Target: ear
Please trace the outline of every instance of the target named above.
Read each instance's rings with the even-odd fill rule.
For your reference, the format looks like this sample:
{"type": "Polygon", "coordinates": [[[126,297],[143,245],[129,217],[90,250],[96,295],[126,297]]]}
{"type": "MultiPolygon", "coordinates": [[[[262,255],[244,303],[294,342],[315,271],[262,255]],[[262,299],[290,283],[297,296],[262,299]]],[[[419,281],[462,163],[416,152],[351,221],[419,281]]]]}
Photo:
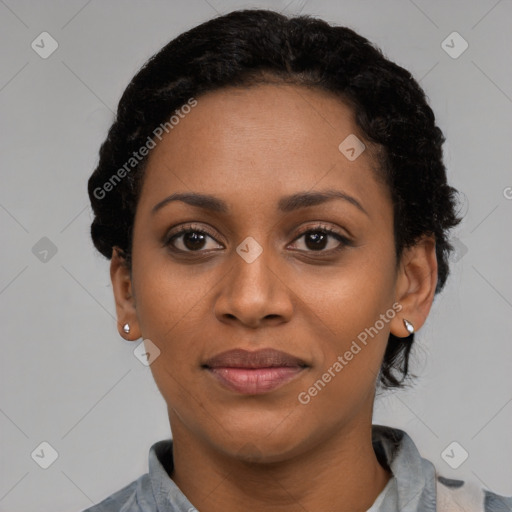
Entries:
{"type": "Polygon", "coordinates": [[[132,341],[137,340],[141,336],[135,308],[135,299],[132,292],[132,285],[130,271],[125,259],[121,254],[119,248],[115,247],[113,249],[110,267],[110,274],[116,306],[116,311],[118,320],[117,325],[119,333],[124,339],[132,341]],[[123,327],[127,322],[130,327],[130,332],[125,334],[123,327]]]}
{"type": "Polygon", "coordinates": [[[399,313],[393,319],[390,326],[392,334],[398,337],[407,337],[409,334],[403,322],[404,318],[413,324],[415,332],[424,324],[432,305],[438,278],[438,268],[436,254],[436,245],[434,236],[423,236],[414,246],[404,249],[399,267],[395,290],[395,300],[403,306],[399,313]]]}

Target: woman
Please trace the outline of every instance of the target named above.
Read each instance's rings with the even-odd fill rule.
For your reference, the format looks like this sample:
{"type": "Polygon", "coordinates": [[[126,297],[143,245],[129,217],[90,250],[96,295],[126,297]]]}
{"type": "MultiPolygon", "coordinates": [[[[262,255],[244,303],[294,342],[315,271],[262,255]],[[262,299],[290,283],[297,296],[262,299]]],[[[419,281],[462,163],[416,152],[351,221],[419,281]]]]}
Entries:
{"type": "Polygon", "coordinates": [[[155,443],[149,453],[149,472],[88,511],[365,511],[512,511],[512,500],[484,490],[474,483],[443,478],[430,462],[421,457],[410,437],[400,429],[371,424],[376,389],[401,388],[409,377],[408,360],[415,333],[424,324],[436,293],[442,289],[448,276],[448,231],[461,221],[456,212],[456,191],[447,184],[442,155],[443,135],[419,85],[407,71],[386,59],[370,42],[349,29],[304,16],[291,18],[267,10],[244,10],[213,19],[179,36],[151,58],[130,83],[120,101],[117,116],[101,149],[99,163],[88,184],[95,217],[90,231],[96,248],[111,261],[111,273],[120,333],[127,340],[145,339],[140,354],[146,361],[167,404],[173,439],[155,443]]]}

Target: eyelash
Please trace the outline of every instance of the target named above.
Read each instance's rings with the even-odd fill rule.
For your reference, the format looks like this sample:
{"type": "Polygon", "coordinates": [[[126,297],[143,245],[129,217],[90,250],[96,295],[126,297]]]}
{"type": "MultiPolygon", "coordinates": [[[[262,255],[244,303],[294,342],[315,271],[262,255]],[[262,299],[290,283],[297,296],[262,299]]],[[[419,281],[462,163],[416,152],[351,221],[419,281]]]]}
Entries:
{"type": "MultiPolygon", "coordinates": [[[[305,251],[299,250],[299,252],[303,252],[322,255],[327,255],[335,253],[341,250],[346,246],[351,246],[351,241],[347,238],[336,231],[322,224],[319,224],[314,226],[309,226],[301,231],[292,242],[293,243],[297,241],[306,234],[311,233],[320,232],[334,238],[341,243],[339,246],[333,249],[316,251],[310,250],[305,251]]],[[[173,246],[173,242],[182,235],[188,233],[198,233],[207,235],[220,244],[215,238],[215,235],[206,228],[203,227],[199,228],[194,225],[183,225],[175,232],[166,236],[163,245],[168,247],[174,252],[185,254],[187,253],[198,254],[206,251],[201,249],[196,251],[178,249],[173,246]]]]}

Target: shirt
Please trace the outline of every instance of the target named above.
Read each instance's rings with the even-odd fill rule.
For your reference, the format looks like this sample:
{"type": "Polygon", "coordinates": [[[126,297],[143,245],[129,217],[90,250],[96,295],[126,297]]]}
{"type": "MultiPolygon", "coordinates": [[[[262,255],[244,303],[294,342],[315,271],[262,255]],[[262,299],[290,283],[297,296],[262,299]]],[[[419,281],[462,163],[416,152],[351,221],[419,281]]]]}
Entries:
{"type": "MultiPolygon", "coordinates": [[[[480,487],[476,482],[450,479],[441,476],[431,462],[421,457],[414,443],[407,433],[400,429],[381,425],[372,425],[372,444],[378,460],[385,467],[391,471],[392,476],[385,487],[367,512],[512,512],[512,497],[502,496],[480,487]]],[[[157,442],[151,446],[149,453],[149,471],[131,483],[94,506],[81,512],[198,512],[169,476],[165,468],[172,472],[173,464],[173,442],[171,438],[157,442]]]]}

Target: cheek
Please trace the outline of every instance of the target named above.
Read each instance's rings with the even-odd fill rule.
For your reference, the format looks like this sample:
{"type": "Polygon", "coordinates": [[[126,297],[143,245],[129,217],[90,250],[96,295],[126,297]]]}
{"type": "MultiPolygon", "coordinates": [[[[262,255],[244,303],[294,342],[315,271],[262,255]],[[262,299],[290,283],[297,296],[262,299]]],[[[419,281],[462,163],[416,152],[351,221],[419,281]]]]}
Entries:
{"type": "Polygon", "coordinates": [[[298,293],[304,296],[305,309],[311,309],[309,316],[310,322],[315,322],[312,331],[317,333],[318,346],[321,353],[318,369],[311,378],[312,383],[324,377],[329,383],[330,392],[325,394],[325,400],[332,393],[331,399],[340,394],[352,393],[359,395],[369,388],[374,386],[386,347],[390,329],[390,322],[398,312],[393,308],[394,276],[393,270],[394,264],[392,249],[381,254],[392,256],[385,258],[378,258],[371,255],[345,267],[336,269],[329,276],[315,281],[317,293],[311,293],[311,287],[304,286],[298,293]]]}
{"type": "Polygon", "coordinates": [[[380,319],[390,308],[385,294],[379,294],[376,282],[374,286],[363,286],[359,282],[359,291],[355,294],[350,285],[352,277],[345,288],[324,289],[325,293],[315,304],[315,311],[320,319],[317,340],[318,346],[317,359],[318,363],[305,381],[295,399],[303,408],[305,423],[316,422],[315,418],[323,418],[326,426],[356,413],[363,405],[368,404],[374,391],[385,350],[389,333],[389,322],[396,312],[392,308],[387,321],[380,319]],[[330,419],[325,419],[326,411],[330,411],[330,419]]]}
{"type": "Polygon", "coordinates": [[[363,255],[362,251],[341,266],[333,268],[329,273],[319,273],[314,278],[305,280],[300,290],[294,287],[295,291],[303,297],[305,306],[311,308],[316,314],[319,321],[335,335],[345,339],[356,336],[366,328],[372,326],[375,322],[393,303],[394,282],[393,275],[393,260],[389,258],[376,258],[371,255],[363,255]]]}
{"type": "Polygon", "coordinates": [[[133,279],[136,298],[136,308],[138,321],[143,337],[152,341],[161,352],[150,366],[156,383],[166,400],[191,400],[187,390],[190,385],[190,375],[197,371],[204,344],[202,338],[208,330],[207,323],[212,321],[207,316],[208,309],[206,302],[219,278],[207,271],[189,272],[180,271],[177,265],[171,266],[165,257],[155,256],[145,258],[133,256],[133,279]]]}
{"type": "Polygon", "coordinates": [[[152,254],[146,254],[142,252],[134,258],[133,269],[133,280],[137,302],[136,306],[139,323],[143,335],[147,337],[154,336],[161,344],[176,337],[173,335],[183,329],[183,325],[195,320],[202,305],[202,301],[208,294],[215,282],[213,277],[206,271],[201,271],[198,267],[193,271],[186,269],[181,269],[179,265],[171,264],[169,258],[164,251],[159,251],[152,254]]]}
{"type": "Polygon", "coordinates": [[[142,336],[151,340],[158,348],[159,354],[149,366],[154,380],[168,407],[182,409],[191,406],[191,397],[196,403],[200,398],[200,393],[194,392],[190,383],[190,376],[193,372],[193,367],[198,359],[196,331],[190,329],[191,321],[193,325],[195,314],[189,307],[196,301],[189,302],[188,297],[184,297],[180,287],[159,279],[154,279],[148,276],[145,281],[144,286],[140,286],[140,300],[137,311],[142,336]]]}

